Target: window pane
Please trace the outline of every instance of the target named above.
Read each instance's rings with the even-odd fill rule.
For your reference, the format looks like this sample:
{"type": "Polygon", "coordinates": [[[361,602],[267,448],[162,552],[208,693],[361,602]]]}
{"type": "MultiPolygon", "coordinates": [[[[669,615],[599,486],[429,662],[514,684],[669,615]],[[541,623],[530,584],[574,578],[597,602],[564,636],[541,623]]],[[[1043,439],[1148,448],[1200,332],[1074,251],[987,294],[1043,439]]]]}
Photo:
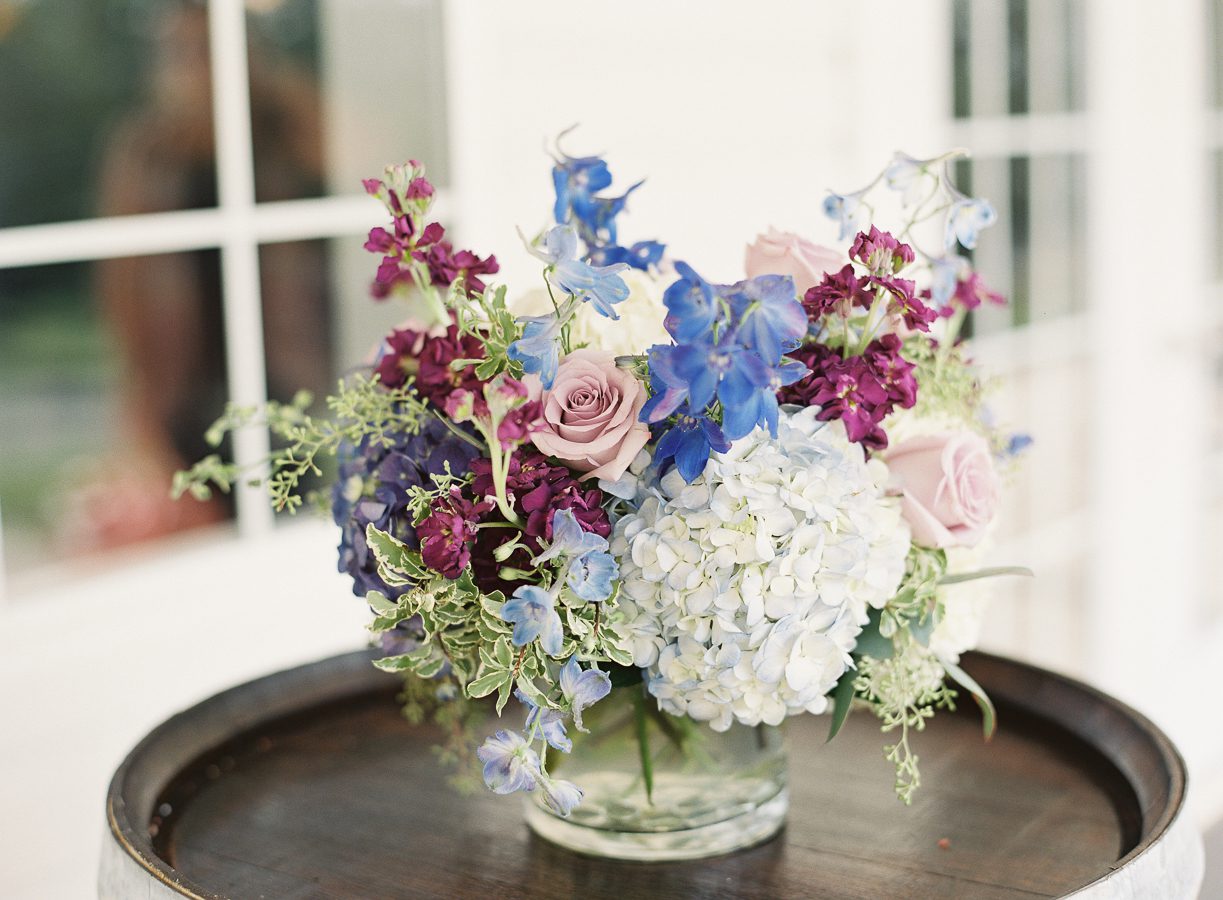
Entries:
{"type": "Polygon", "coordinates": [[[961,189],[990,200],[998,212],[998,222],[985,234],[973,258],[990,283],[1009,298],[1009,305],[1003,309],[984,307],[973,314],[974,333],[984,334],[1014,325],[1041,322],[1085,309],[1085,281],[1081,261],[1085,246],[1083,211],[1084,161],[1078,154],[975,160],[960,163],[956,174],[961,189]]]}
{"type": "Polygon", "coordinates": [[[952,20],[954,55],[954,109],[957,117],[1076,111],[1083,109],[1083,0],[954,0],[952,20]]]}
{"type": "Polygon", "coordinates": [[[263,201],[359,192],[361,179],[380,172],[387,164],[415,158],[428,161],[430,178],[439,185],[447,184],[441,12],[440,0],[248,0],[252,118],[257,200],[263,201]]]}
{"type": "Polygon", "coordinates": [[[93,0],[89,3],[28,2],[5,5],[0,31],[0,227],[110,215],[205,207],[216,203],[206,7],[199,3],[146,0],[93,0]]]}
{"type": "Polygon", "coordinates": [[[222,498],[208,504],[169,500],[170,477],[175,470],[209,451],[201,435],[223,405],[226,391],[217,251],[207,251],[0,271],[0,490],[7,570],[16,572],[140,542],[230,516],[230,503],[222,498]]]}

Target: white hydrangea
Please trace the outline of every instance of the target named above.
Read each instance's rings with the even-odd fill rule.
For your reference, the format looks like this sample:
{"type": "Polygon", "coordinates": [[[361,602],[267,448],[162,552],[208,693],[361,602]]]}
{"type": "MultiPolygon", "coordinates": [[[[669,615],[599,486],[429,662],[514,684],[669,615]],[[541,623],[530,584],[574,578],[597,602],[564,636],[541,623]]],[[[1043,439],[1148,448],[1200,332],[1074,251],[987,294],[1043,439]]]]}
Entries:
{"type": "MultiPolygon", "coordinates": [[[[672,342],[663,325],[666,314],[662,299],[666,286],[675,279],[662,272],[658,276],[636,269],[629,269],[619,273],[630,289],[629,297],[614,306],[619,319],[614,321],[600,315],[589,302],[579,306],[572,321],[571,338],[575,347],[583,344],[618,355],[635,355],[643,353],[654,344],[672,342]]],[[[547,290],[542,287],[531,291],[514,300],[511,306],[515,315],[544,315],[553,309],[547,290]]]]}
{"type": "Polygon", "coordinates": [[[850,443],[840,422],[818,423],[815,408],[782,415],[776,440],[761,429],[738,441],[724,454],[714,454],[701,477],[688,486],[674,470],[640,501],[638,509],[617,522],[611,548],[620,561],[621,585],[618,602],[634,645],[635,663],[646,669],[649,688],[665,711],[709,722],[715,730],[726,730],[732,722],[777,724],[789,714],[825,711],[828,693],[845,670],[869,607],[880,608],[897,591],[910,539],[897,502],[884,496],[887,470],[879,461],[867,462],[860,445],[850,443]]]}
{"type": "MultiPolygon", "coordinates": [[[[930,650],[940,658],[957,664],[962,653],[977,646],[986,611],[991,598],[993,579],[981,579],[963,583],[943,586],[940,590],[940,599],[943,605],[943,616],[932,633],[929,644],[930,650]]],[[[988,551],[988,537],[974,548],[950,548],[947,553],[949,572],[956,573],[970,572],[982,568],[988,551]]]]}

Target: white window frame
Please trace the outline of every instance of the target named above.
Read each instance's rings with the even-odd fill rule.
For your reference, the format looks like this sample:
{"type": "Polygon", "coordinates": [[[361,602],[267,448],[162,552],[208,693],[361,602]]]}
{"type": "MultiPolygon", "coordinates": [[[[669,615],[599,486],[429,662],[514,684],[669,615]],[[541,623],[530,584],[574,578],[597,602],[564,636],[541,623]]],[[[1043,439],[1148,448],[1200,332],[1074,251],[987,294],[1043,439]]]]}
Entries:
{"type": "MultiPolygon", "coordinates": [[[[256,204],[247,55],[246,9],[243,0],[209,0],[208,8],[218,203],[214,208],[112,217],[0,229],[0,269],[219,248],[222,268],[222,300],[229,397],[242,405],[262,404],[267,395],[258,247],[268,243],[357,236],[384,219],[380,206],[364,195],[336,196],[256,204]]],[[[238,533],[244,537],[266,536],[273,526],[274,517],[263,488],[236,485],[238,533]]],[[[269,436],[265,429],[245,429],[234,436],[234,460],[238,465],[257,467],[270,451],[269,436]]],[[[3,520],[0,516],[0,606],[5,602],[7,582],[3,546],[3,520]]],[[[446,217],[448,206],[446,192],[438,192],[436,211],[446,217]]]]}
{"type": "Polygon", "coordinates": [[[1223,111],[1207,109],[1208,56],[1205,1],[1155,5],[1147,0],[1084,0],[1086,102],[1083,111],[955,119],[947,127],[953,144],[972,148],[974,159],[1076,154],[1085,159],[1087,310],[1050,322],[1018,327],[976,340],[976,356],[1002,372],[1037,368],[1051,362],[1082,358],[1089,366],[1089,446],[1082,448],[1092,486],[1086,504],[1060,521],[1043,523],[1008,548],[1038,571],[1085,557],[1089,564],[1086,597],[1059,615],[1014,609],[1015,625],[1002,650],[1028,656],[1069,628],[1081,643],[1081,674],[1150,714],[1178,740],[1195,776],[1199,811],[1205,819],[1223,816],[1223,734],[1202,705],[1200,689],[1223,678],[1223,617],[1208,605],[1210,579],[1217,580],[1218,547],[1205,547],[1205,515],[1220,502],[1223,455],[1209,448],[1209,430],[1223,412],[1210,402],[1213,380],[1207,364],[1223,337],[1223,284],[1214,283],[1211,210],[1203,193],[1211,152],[1223,149],[1223,111]],[[1157,296],[1131,287],[1155,284],[1157,296]]]}

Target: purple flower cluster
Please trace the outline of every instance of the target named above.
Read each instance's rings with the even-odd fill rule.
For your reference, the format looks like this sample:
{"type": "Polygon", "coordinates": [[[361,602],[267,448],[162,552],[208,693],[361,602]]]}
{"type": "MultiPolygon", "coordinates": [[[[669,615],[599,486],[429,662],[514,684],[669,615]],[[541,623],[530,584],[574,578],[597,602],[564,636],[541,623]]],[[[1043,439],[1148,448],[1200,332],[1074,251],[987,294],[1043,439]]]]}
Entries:
{"type": "MultiPolygon", "coordinates": [[[[479,276],[496,273],[500,268],[494,255],[483,258],[468,250],[455,251],[451,243],[444,238],[446,230],[438,223],[432,222],[419,229],[418,217],[435,190],[423,175],[410,176],[407,185],[402,189],[378,179],[365,179],[363,184],[367,193],[382,200],[392,215],[392,230],[376,227],[371,230],[364,246],[370,252],[384,254],[371,289],[374,298],[386,298],[398,284],[411,285],[412,277],[408,262],[413,259],[427,265],[433,286],[448,287],[462,276],[468,292],[482,292],[486,286],[479,276]]],[[[422,171],[418,162],[410,161],[408,172],[415,173],[422,171]]]]}
{"type": "Polygon", "coordinates": [[[460,489],[454,486],[449,496],[435,502],[429,514],[416,525],[422,559],[425,565],[447,578],[455,579],[466,569],[471,560],[471,548],[478,533],[479,519],[495,505],[487,499],[477,502],[464,498],[460,489]]]}
{"type": "Polygon", "coordinates": [[[450,364],[457,359],[484,359],[483,342],[471,335],[459,335],[456,324],[451,324],[444,335],[437,336],[409,329],[396,329],[385,341],[376,368],[381,384],[389,388],[401,387],[409,377],[413,377],[415,391],[443,411],[451,397],[458,391],[468,391],[475,397],[476,411],[480,412],[484,402],[482,392],[484,382],[476,377],[474,364],[455,370],[450,364]]]}
{"type": "Polygon", "coordinates": [[[348,446],[341,455],[338,477],[332,491],[332,511],[334,520],[341,530],[338,569],[353,577],[353,593],[362,597],[372,589],[393,597],[397,592],[386,585],[378,575],[376,561],[365,540],[366,528],[370,523],[414,548],[420,545],[407,505],[409,488],[431,485],[430,476],[444,474],[447,464],[455,475],[465,474],[477,452],[474,447],[457,437],[439,420],[426,420],[418,435],[402,436],[390,447],[366,441],[356,447],[348,446]]]}
{"type": "Polygon", "coordinates": [[[886,334],[870,343],[862,355],[845,358],[836,350],[820,344],[809,344],[789,354],[811,369],[811,375],[781,390],[779,398],[782,403],[821,407],[817,417],[824,421],[842,419],[850,440],[878,450],[887,447],[888,438],[880,423],[896,408],[910,408],[916,403],[917,383],[913,373],[914,365],[901,356],[902,341],[895,334],[886,334]]]}
{"type": "Polygon", "coordinates": [[[938,317],[938,312],[923,302],[913,281],[898,277],[898,273],[916,259],[912,247],[899,241],[891,233],[879,231],[873,224],[868,232],[859,232],[850,248],[850,257],[866,269],[868,274],[858,275],[852,262],[835,273],[827,273],[821,282],[808,290],[803,299],[803,305],[813,324],[823,316],[831,314],[849,317],[856,308],[869,309],[880,295],[887,297],[887,312],[911,330],[926,332],[938,317]]]}
{"type": "MultiPolygon", "coordinates": [[[[483,590],[508,590],[520,583],[501,579],[497,572],[502,565],[530,570],[529,560],[541,551],[545,543],[552,540],[552,523],[555,511],[570,510],[583,530],[607,538],[611,532],[611,523],[602,505],[605,498],[600,489],[578,482],[567,467],[551,463],[543,454],[525,447],[510,456],[506,488],[511,504],[523,521],[522,532],[504,528],[482,529],[478,533],[471,563],[476,580],[483,590]],[[519,537],[525,549],[517,550],[509,559],[499,562],[494,559],[494,550],[512,537],[519,537]]],[[[490,460],[482,458],[472,461],[470,469],[474,476],[472,490],[476,497],[488,496],[494,492],[490,460]]]]}

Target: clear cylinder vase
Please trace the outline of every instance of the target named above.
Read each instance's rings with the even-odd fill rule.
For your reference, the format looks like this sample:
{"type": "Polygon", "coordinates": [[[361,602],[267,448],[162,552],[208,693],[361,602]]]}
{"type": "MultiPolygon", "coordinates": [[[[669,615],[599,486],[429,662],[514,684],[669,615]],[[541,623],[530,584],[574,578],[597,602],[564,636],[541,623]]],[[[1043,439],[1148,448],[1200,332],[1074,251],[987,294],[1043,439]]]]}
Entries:
{"type": "Polygon", "coordinates": [[[584,712],[586,734],[570,729],[574,745],[571,754],[549,751],[548,768],[552,774],[576,783],[585,792],[581,804],[567,817],[557,816],[534,795],[527,798],[526,817],[531,829],[546,840],[575,851],[593,856],[644,861],[693,859],[723,854],[768,840],[782,828],[788,808],[785,750],[781,730],[767,726],[748,727],[737,723],[725,732],[715,732],[706,724],[660,712],[639,684],[615,688],[609,696],[584,712]]]}

